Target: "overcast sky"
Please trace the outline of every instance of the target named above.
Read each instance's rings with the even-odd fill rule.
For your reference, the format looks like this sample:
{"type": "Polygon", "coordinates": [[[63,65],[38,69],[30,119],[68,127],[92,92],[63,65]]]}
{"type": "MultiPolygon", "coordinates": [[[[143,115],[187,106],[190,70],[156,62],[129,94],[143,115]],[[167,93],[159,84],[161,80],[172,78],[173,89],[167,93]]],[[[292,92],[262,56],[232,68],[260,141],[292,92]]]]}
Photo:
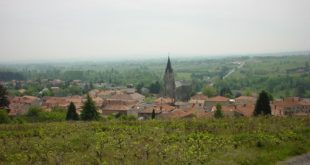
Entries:
{"type": "Polygon", "coordinates": [[[170,52],[172,57],[185,56],[196,56],[220,54],[237,54],[277,52],[310,50],[310,0],[0,0],[0,57],[6,61],[23,60],[44,60],[67,59],[71,58],[83,60],[98,59],[145,58],[164,57],[170,52]]]}

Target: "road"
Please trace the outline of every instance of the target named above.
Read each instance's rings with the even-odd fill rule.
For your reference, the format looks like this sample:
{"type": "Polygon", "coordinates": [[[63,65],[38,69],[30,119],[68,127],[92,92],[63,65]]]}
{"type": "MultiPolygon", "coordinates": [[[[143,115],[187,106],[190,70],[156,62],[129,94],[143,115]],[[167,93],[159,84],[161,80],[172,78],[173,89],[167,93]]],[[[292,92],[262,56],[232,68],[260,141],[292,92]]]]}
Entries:
{"type": "Polygon", "coordinates": [[[285,161],[279,162],[276,164],[281,165],[309,165],[310,163],[310,153],[306,153],[308,154],[304,154],[299,156],[293,157],[285,161]]]}
{"type": "MultiPolygon", "coordinates": [[[[227,77],[236,71],[236,69],[234,68],[228,72],[224,77],[223,75],[223,79],[227,78],[227,77]]],[[[237,68],[239,69],[243,67],[245,63],[245,61],[241,63],[237,68]]]]}

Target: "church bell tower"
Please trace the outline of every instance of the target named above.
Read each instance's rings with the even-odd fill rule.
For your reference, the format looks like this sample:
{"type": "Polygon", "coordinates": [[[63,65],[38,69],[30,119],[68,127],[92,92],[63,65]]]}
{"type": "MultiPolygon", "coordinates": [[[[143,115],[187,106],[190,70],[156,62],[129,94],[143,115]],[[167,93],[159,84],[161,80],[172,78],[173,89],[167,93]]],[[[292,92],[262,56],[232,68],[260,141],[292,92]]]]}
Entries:
{"type": "Polygon", "coordinates": [[[176,89],[175,85],[174,74],[171,64],[170,57],[168,57],[168,60],[167,65],[165,70],[164,79],[164,84],[163,95],[164,97],[168,97],[173,99],[175,102],[175,93],[176,89]]]}

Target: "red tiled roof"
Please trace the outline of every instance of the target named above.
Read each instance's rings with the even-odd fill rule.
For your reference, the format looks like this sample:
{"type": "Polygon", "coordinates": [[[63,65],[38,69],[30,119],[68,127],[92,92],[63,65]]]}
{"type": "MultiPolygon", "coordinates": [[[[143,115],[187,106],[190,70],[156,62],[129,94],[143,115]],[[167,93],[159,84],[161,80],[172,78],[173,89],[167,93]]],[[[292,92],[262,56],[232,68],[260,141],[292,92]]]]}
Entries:
{"type": "Polygon", "coordinates": [[[243,101],[248,101],[255,102],[256,100],[256,98],[252,96],[241,96],[235,99],[237,103],[238,102],[243,101]]]}
{"type": "Polygon", "coordinates": [[[128,94],[124,93],[117,93],[113,95],[108,99],[113,100],[135,100],[132,98],[133,97],[128,94]]]}
{"type": "Polygon", "coordinates": [[[221,96],[217,96],[215,97],[209,98],[205,101],[212,102],[224,102],[229,101],[229,98],[221,96]]]}
{"type": "Polygon", "coordinates": [[[115,111],[127,111],[131,109],[133,105],[116,104],[110,104],[105,106],[102,108],[102,112],[103,111],[107,110],[112,111],[110,110],[115,111]]]}
{"type": "Polygon", "coordinates": [[[173,103],[173,99],[171,98],[166,98],[160,97],[156,99],[155,102],[155,103],[160,104],[168,104],[173,103]]]}
{"type": "Polygon", "coordinates": [[[191,100],[206,100],[208,97],[202,94],[197,94],[193,96],[192,95],[191,100]]]}
{"type": "Polygon", "coordinates": [[[246,104],[242,105],[232,105],[222,106],[222,112],[225,114],[232,115],[236,112],[242,114],[244,116],[248,117],[252,116],[255,108],[255,105],[253,104],[246,104]]]}

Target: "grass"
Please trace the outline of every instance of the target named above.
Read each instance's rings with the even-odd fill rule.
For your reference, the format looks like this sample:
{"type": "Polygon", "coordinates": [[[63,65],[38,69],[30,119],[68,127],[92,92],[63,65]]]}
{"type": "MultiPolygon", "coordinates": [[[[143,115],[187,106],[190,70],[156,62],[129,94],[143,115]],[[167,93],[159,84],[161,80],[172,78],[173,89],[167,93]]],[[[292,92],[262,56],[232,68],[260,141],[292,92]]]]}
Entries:
{"type": "Polygon", "coordinates": [[[291,156],[298,155],[310,151],[310,122],[309,117],[299,118],[290,118],[261,117],[257,118],[226,118],[222,119],[164,120],[134,121],[111,120],[92,122],[61,122],[41,123],[7,124],[0,125],[0,164],[274,164],[278,161],[283,160],[291,156]]]}

